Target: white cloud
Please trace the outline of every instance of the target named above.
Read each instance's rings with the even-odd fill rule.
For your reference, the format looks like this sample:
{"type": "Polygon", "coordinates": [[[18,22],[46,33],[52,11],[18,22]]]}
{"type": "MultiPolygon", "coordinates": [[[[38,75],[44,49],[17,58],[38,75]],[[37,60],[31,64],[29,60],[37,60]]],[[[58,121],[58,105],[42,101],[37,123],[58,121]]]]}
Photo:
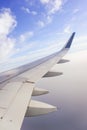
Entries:
{"type": "Polygon", "coordinates": [[[10,38],[5,37],[2,39],[0,39],[0,60],[3,60],[1,59],[6,58],[12,54],[13,54],[13,50],[15,45],[15,40],[10,38]]]}
{"type": "Polygon", "coordinates": [[[63,4],[63,0],[40,0],[40,2],[46,6],[47,11],[49,15],[55,14],[56,12],[60,10],[63,4]]]}
{"type": "Polygon", "coordinates": [[[43,17],[45,18],[43,20],[39,20],[37,23],[38,26],[42,28],[46,26],[47,25],[52,22],[52,16],[48,15],[44,15],[43,17]]]}
{"type": "Polygon", "coordinates": [[[37,25],[42,28],[45,26],[45,22],[40,20],[37,22],[37,25]]]}
{"type": "Polygon", "coordinates": [[[24,11],[29,14],[36,15],[37,15],[37,12],[33,10],[32,12],[29,8],[24,7],[20,8],[24,11]]]}
{"type": "Polygon", "coordinates": [[[10,9],[4,8],[2,10],[1,8],[0,15],[0,60],[4,58],[6,58],[10,56],[13,52],[14,47],[15,43],[15,39],[11,38],[8,36],[15,27],[16,27],[17,23],[16,19],[15,18],[10,9]]]}
{"type": "Polygon", "coordinates": [[[73,10],[73,14],[77,14],[75,13],[79,12],[79,9],[77,8],[73,10]]]}
{"type": "Polygon", "coordinates": [[[27,13],[31,14],[30,13],[30,12],[29,8],[22,7],[21,9],[27,13]]]}
{"type": "Polygon", "coordinates": [[[34,32],[30,31],[26,32],[25,33],[20,35],[19,40],[20,43],[22,43],[29,39],[30,38],[34,35],[34,32]]]}
{"type": "Polygon", "coordinates": [[[52,22],[52,16],[49,16],[49,14],[46,18],[46,23],[48,24],[52,22]]]}
{"type": "Polygon", "coordinates": [[[50,23],[51,23],[53,19],[53,15],[60,10],[63,4],[63,0],[40,0],[41,4],[43,4],[45,7],[46,12],[43,14],[43,19],[39,21],[38,20],[38,25],[40,25],[40,27],[44,27],[50,23]]]}
{"type": "Polygon", "coordinates": [[[5,35],[6,36],[7,35],[16,27],[17,23],[14,16],[12,14],[10,9],[3,8],[0,13],[0,35],[5,35]]]}
{"type": "Polygon", "coordinates": [[[40,0],[41,3],[45,4],[49,3],[50,0],[40,0]]]}
{"type": "Polygon", "coordinates": [[[71,31],[71,27],[72,26],[68,25],[64,28],[64,33],[70,33],[71,31]]]}
{"type": "Polygon", "coordinates": [[[7,60],[11,60],[11,57],[16,54],[19,53],[20,53],[27,50],[28,49],[32,47],[32,44],[30,44],[25,47],[25,44],[24,43],[28,41],[26,40],[30,40],[28,39],[31,38],[34,34],[34,32],[30,31],[28,31],[20,35],[19,38],[15,39],[16,38],[12,38],[12,35],[10,38],[10,34],[15,28],[17,24],[16,18],[12,13],[10,9],[5,8],[1,10],[0,15],[0,63],[7,61],[7,60]],[[15,43],[19,43],[17,42],[22,43],[24,44],[20,44],[22,45],[18,44],[18,45],[15,43]]]}
{"type": "Polygon", "coordinates": [[[35,11],[30,12],[34,15],[37,15],[37,12],[35,11]]]}

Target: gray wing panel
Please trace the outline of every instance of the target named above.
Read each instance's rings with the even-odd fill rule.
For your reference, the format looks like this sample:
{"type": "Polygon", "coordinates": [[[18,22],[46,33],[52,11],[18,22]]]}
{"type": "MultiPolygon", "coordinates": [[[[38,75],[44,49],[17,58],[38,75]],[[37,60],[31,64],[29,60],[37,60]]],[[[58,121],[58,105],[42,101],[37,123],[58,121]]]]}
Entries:
{"type": "MultiPolygon", "coordinates": [[[[18,90],[15,96],[12,101],[11,101],[9,106],[8,109],[6,108],[4,109],[4,113],[1,118],[0,121],[0,129],[3,130],[8,130],[6,129],[11,130],[20,130],[23,119],[24,119],[27,108],[28,105],[31,98],[32,93],[33,91],[34,85],[27,83],[23,83],[22,85],[18,90]]],[[[5,104],[6,106],[7,107],[7,104],[5,104]]],[[[13,97],[9,98],[12,99],[12,98],[13,97]]],[[[5,94],[7,95],[6,92],[5,94]]],[[[4,103],[4,98],[3,101],[4,103]]],[[[10,89],[9,90],[10,92],[10,89]]]]}
{"type": "Polygon", "coordinates": [[[9,82],[11,83],[7,83],[7,85],[6,85],[2,88],[0,90],[0,118],[2,118],[5,114],[9,108],[9,107],[13,101],[16,95],[22,84],[21,82],[9,82]]]}

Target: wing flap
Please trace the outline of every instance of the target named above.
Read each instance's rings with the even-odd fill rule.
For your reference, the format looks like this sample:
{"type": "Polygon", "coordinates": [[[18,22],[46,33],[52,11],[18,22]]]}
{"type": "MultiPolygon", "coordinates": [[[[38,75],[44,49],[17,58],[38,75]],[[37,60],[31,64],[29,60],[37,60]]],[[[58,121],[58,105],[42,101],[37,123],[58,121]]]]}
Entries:
{"type": "Polygon", "coordinates": [[[33,84],[25,83],[23,83],[21,87],[18,91],[17,94],[16,94],[14,99],[8,110],[6,111],[4,115],[1,119],[0,124],[2,125],[3,123],[3,125],[2,127],[0,126],[1,129],[3,127],[3,129],[3,130],[7,130],[6,129],[9,128],[13,130],[16,128],[16,130],[19,130],[21,127],[21,125],[25,115],[27,107],[31,98],[34,86],[33,84]],[[4,124],[6,121],[7,123],[7,125],[5,129],[4,127],[5,127],[4,124]]]}
{"type": "Polygon", "coordinates": [[[0,90],[0,107],[7,108],[12,99],[12,97],[13,99],[15,95],[22,84],[23,83],[14,82],[16,83],[10,82],[12,83],[8,83],[4,88],[0,90]]]}
{"type": "Polygon", "coordinates": [[[8,110],[9,107],[13,101],[16,95],[16,94],[21,86],[23,84],[20,82],[11,82],[10,84],[9,82],[6,86],[1,89],[0,90],[0,117],[2,118],[7,110],[8,110]]]}

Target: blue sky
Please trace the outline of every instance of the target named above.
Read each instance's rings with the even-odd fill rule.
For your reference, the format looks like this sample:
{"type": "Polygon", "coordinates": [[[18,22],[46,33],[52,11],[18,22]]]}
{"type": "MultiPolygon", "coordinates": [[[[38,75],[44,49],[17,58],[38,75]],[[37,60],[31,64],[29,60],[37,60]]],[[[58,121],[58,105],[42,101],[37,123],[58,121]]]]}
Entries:
{"type": "Polygon", "coordinates": [[[3,0],[5,1],[0,1],[0,69],[1,67],[0,72],[1,71],[23,64],[41,57],[49,54],[61,48],[74,30],[76,33],[76,37],[71,48],[71,52],[75,51],[86,50],[87,48],[87,13],[87,9],[86,4],[87,6],[87,1],[85,0],[84,1],[80,0],[28,0],[14,0],[16,1],[8,0],[3,0]]]}

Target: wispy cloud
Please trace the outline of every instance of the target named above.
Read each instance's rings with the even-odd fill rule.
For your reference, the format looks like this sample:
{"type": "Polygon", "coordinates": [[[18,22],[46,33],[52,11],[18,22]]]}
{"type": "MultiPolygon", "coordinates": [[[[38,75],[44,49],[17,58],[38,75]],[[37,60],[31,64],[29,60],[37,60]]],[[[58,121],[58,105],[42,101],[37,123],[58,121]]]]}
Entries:
{"type": "Polygon", "coordinates": [[[73,14],[75,14],[79,12],[79,9],[77,8],[73,10],[73,14]]]}
{"type": "Polygon", "coordinates": [[[32,31],[28,31],[20,35],[19,40],[20,43],[22,43],[26,41],[31,38],[34,34],[34,32],[32,31]]]}
{"type": "Polygon", "coordinates": [[[68,25],[64,28],[64,33],[70,33],[71,31],[71,27],[72,26],[68,25]]]}
{"type": "Polygon", "coordinates": [[[37,23],[38,26],[42,28],[45,26],[45,22],[41,20],[40,19],[37,23]]]}
{"type": "Polygon", "coordinates": [[[55,13],[60,10],[63,4],[63,0],[40,0],[41,3],[44,4],[48,14],[50,15],[55,13]]]}
{"type": "Polygon", "coordinates": [[[15,45],[15,39],[10,37],[11,36],[8,36],[15,27],[16,27],[17,23],[15,16],[14,16],[9,8],[7,9],[8,8],[4,8],[0,10],[0,60],[6,57],[10,57],[8,56],[11,55],[13,53],[13,49],[15,45]]]}
{"type": "Polygon", "coordinates": [[[41,25],[39,26],[44,27],[52,22],[53,18],[53,15],[60,10],[63,4],[63,0],[40,0],[41,4],[44,6],[45,10],[44,14],[43,15],[43,19],[37,22],[40,23],[37,25],[41,25]]]}
{"type": "Polygon", "coordinates": [[[37,23],[38,26],[42,28],[46,26],[47,25],[52,22],[52,16],[46,15],[42,16],[45,18],[43,20],[39,20],[37,23]]]}
{"type": "MultiPolygon", "coordinates": [[[[55,14],[56,13],[61,10],[63,5],[64,5],[65,1],[66,0],[39,0],[38,3],[39,3],[38,6],[37,10],[42,7],[42,10],[41,9],[38,14],[38,10],[37,13],[36,11],[32,11],[28,8],[22,7],[22,11],[23,9],[26,13],[36,15],[37,14],[39,17],[37,24],[38,26],[42,28],[51,23],[53,19],[53,17],[55,14]],[[41,7],[39,7],[40,5],[41,7]]],[[[30,0],[26,0],[26,2],[29,2],[27,3],[33,7],[34,5],[35,7],[36,1],[34,0],[35,1],[30,0]],[[33,4],[30,4],[31,3],[33,4]]]]}
{"type": "Polygon", "coordinates": [[[25,12],[29,14],[36,15],[37,15],[37,12],[33,10],[32,11],[28,8],[24,7],[20,8],[25,12]]]}

